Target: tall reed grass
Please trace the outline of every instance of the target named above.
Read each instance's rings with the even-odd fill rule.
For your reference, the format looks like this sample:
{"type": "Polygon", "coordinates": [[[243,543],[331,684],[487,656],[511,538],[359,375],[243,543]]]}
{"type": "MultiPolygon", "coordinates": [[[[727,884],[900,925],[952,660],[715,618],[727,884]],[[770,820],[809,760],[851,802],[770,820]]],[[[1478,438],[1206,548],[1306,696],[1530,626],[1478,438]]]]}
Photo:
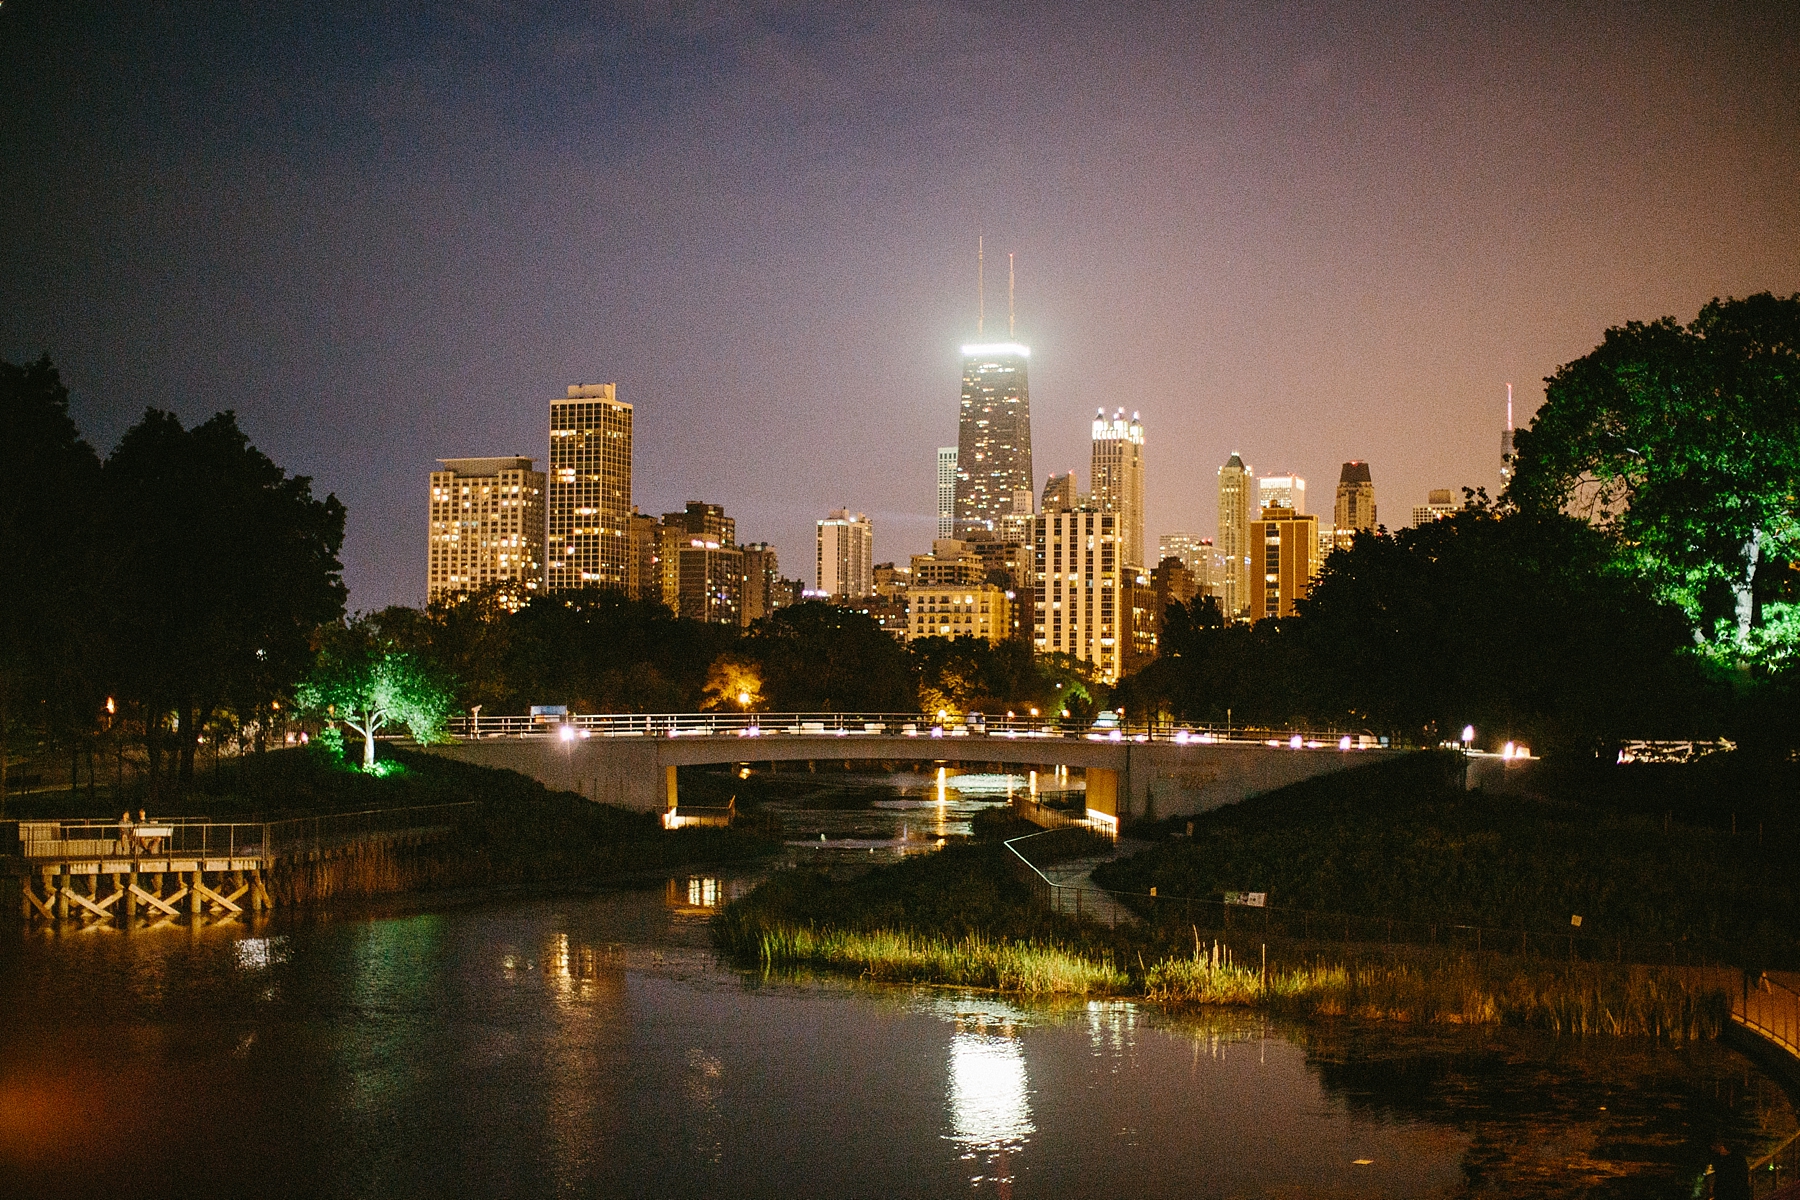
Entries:
{"type": "Polygon", "coordinates": [[[759,961],[768,969],[808,967],[858,975],[881,982],[946,984],[986,988],[1031,995],[1084,995],[1117,993],[1129,988],[1129,976],[1115,967],[1056,946],[992,940],[973,934],[954,941],[900,931],[856,932],[784,925],[762,930],[757,948],[759,961]]]}

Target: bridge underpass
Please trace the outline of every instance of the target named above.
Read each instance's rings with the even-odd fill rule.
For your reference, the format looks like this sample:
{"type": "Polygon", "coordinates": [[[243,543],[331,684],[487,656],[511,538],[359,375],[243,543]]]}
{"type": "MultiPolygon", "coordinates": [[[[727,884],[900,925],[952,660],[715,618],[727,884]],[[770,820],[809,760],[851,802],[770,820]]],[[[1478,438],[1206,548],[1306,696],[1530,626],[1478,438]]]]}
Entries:
{"type": "Polygon", "coordinates": [[[1204,731],[1073,733],[1001,722],[932,727],[916,714],[579,716],[554,723],[489,718],[476,730],[463,721],[461,740],[425,750],[477,766],[508,769],[596,801],[640,811],[663,811],[677,806],[679,767],[786,762],[925,763],[1049,772],[1063,766],[1085,774],[1089,815],[1114,822],[1197,814],[1322,774],[1381,762],[1398,752],[1354,743],[1338,735],[1259,737],[1204,731]]]}

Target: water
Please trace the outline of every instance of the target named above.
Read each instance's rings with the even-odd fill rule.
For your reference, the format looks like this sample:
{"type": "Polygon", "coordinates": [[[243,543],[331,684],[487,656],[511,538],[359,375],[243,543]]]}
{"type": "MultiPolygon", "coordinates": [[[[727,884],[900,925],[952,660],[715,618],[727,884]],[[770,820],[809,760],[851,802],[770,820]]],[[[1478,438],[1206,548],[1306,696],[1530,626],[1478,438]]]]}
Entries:
{"type": "Polygon", "coordinates": [[[1742,1059],[1716,1046],[1680,1052],[1509,1035],[1271,1026],[1240,1012],[1174,1017],[1128,1002],[1021,1004],[993,996],[747,976],[715,962],[705,939],[708,913],[747,880],[682,875],[658,889],[577,897],[471,900],[460,906],[201,928],[5,932],[0,949],[0,1193],[344,1196],[1013,1196],[1356,1197],[1690,1194],[1696,1129],[1711,1122],[1792,1127],[1786,1099],[1742,1059]]]}

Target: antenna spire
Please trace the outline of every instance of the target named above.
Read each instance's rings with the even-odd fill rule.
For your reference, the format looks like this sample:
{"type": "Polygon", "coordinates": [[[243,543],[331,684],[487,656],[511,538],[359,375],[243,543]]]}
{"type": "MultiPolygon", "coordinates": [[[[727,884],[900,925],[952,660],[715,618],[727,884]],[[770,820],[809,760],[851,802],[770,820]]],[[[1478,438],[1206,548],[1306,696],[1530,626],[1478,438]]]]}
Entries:
{"type": "Polygon", "coordinates": [[[1507,430],[1510,432],[1515,428],[1514,424],[1513,409],[1513,385],[1509,382],[1507,385],[1507,430]]]}
{"type": "Polygon", "coordinates": [[[1009,320],[1008,335],[1010,339],[1015,336],[1014,274],[1013,261],[1014,257],[1013,253],[1009,251],[1009,273],[1008,282],[1009,320]]]}
{"type": "Polygon", "coordinates": [[[979,337],[984,331],[985,288],[984,279],[984,240],[982,235],[978,233],[978,313],[977,332],[979,337]]]}

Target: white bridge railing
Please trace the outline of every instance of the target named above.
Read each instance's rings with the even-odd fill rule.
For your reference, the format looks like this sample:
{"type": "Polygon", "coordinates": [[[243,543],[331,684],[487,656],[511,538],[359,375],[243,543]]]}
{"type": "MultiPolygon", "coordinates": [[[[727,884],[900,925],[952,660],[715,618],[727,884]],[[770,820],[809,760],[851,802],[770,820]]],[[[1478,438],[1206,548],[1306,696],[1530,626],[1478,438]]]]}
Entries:
{"type": "Polygon", "coordinates": [[[460,739],[523,738],[574,740],[593,737],[784,736],[848,737],[861,736],[1031,738],[1068,738],[1107,742],[1263,745],[1296,749],[1385,749],[1388,740],[1365,732],[1311,731],[1234,726],[1176,725],[1132,725],[1107,721],[1079,722],[1018,715],[886,713],[787,713],[721,712],[664,714],[577,714],[459,717],[450,719],[447,732],[460,739]]]}

